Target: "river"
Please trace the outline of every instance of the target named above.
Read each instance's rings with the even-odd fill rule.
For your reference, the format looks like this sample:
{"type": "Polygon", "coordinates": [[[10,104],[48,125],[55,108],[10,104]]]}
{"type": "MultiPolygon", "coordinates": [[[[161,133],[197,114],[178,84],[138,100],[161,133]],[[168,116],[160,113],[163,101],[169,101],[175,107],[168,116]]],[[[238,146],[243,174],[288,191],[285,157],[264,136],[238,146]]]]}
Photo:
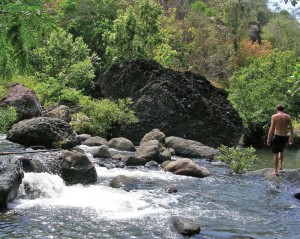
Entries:
{"type": "MultiPolygon", "coordinates": [[[[23,194],[24,182],[40,190],[41,196],[35,199],[17,199],[8,205],[9,209],[6,213],[0,214],[0,238],[123,238],[140,238],[144,239],[163,238],[184,238],[176,233],[170,222],[170,217],[176,215],[191,218],[198,222],[201,226],[201,233],[191,238],[240,238],[286,238],[295,239],[300,237],[300,202],[288,192],[275,190],[272,186],[264,184],[257,178],[245,175],[236,176],[228,174],[229,170],[226,166],[219,163],[211,163],[201,159],[194,159],[197,163],[206,167],[212,172],[212,176],[202,179],[177,175],[161,170],[152,170],[141,167],[127,169],[121,168],[115,168],[109,169],[97,166],[98,181],[95,185],[86,186],[80,185],[66,186],[60,177],[46,173],[26,173],[19,191],[19,195],[23,194]],[[126,175],[143,181],[141,189],[126,192],[121,189],[115,189],[108,186],[111,179],[118,175],[126,175]],[[165,189],[173,185],[177,186],[178,192],[173,194],[166,193],[165,189]]],[[[300,168],[300,151],[287,151],[284,166],[288,168],[300,168]]],[[[264,151],[258,151],[260,159],[256,167],[272,167],[272,158],[270,152],[264,151]]],[[[0,150],[17,150],[18,146],[10,143],[0,136],[0,150]]]]}

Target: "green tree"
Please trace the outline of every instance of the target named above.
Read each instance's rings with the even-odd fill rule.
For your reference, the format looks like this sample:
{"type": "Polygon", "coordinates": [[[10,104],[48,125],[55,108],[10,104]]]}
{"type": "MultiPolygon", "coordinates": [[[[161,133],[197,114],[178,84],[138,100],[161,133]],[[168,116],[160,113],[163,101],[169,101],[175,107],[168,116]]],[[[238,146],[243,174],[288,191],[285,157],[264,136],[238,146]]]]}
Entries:
{"type": "Polygon", "coordinates": [[[94,85],[93,81],[95,68],[93,64],[97,64],[97,57],[93,54],[91,55],[89,48],[80,37],[76,38],[62,30],[58,30],[51,33],[49,37],[45,42],[43,47],[34,49],[31,53],[31,57],[32,73],[36,75],[42,82],[46,82],[51,84],[57,81],[60,86],[72,87],[78,90],[82,90],[86,94],[93,90],[94,85]]]}
{"type": "Polygon", "coordinates": [[[229,30],[226,26],[222,26],[218,24],[218,20],[211,18],[192,9],[187,18],[187,23],[190,35],[191,35],[193,48],[189,55],[190,66],[190,70],[204,74],[211,81],[222,83],[227,82],[231,72],[229,61],[230,57],[233,53],[233,49],[231,44],[228,43],[232,41],[231,40],[229,30]]]}
{"type": "Polygon", "coordinates": [[[106,49],[106,43],[104,37],[104,33],[112,31],[113,22],[117,17],[117,12],[121,7],[126,5],[123,1],[107,0],[63,0],[60,5],[61,9],[61,26],[65,29],[70,33],[76,37],[82,37],[83,41],[88,45],[92,52],[95,52],[101,60],[100,68],[102,68],[98,70],[103,71],[107,66],[106,59],[103,57],[105,53],[106,49]]]}
{"type": "Polygon", "coordinates": [[[29,59],[29,52],[32,47],[37,45],[40,38],[45,32],[49,28],[53,27],[53,22],[49,17],[43,4],[48,1],[40,0],[33,0],[29,1],[23,0],[14,1],[2,0],[0,6],[0,74],[2,78],[11,78],[14,73],[18,72],[24,72],[28,65],[29,59]]]}
{"type": "Polygon", "coordinates": [[[162,17],[162,8],[158,5],[153,3],[149,0],[141,0],[133,3],[126,8],[118,11],[118,17],[114,22],[112,31],[106,31],[107,42],[106,55],[110,60],[110,62],[118,62],[126,60],[142,58],[154,58],[154,51],[157,46],[168,43],[166,37],[161,30],[160,26],[162,17]]]}
{"type": "Polygon", "coordinates": [[[228,89],[229,95],[229,99],[242,118],[247,131],[255,130],[258,125],[261,127],[265,126],[269,123],[271,115],[274,113],[275,106],[280,103],[286,106],[286,110],[293,116],[299,116],[299,97],[291,97],[290,90],[292,85],[288,80],[294,70],[295,62],[299,62],[300,59],[296,57],[295,53],[291,51],[274,51],[267,56],[261,57],[253,61],[248,67],[242,68],[235,72],[233,76],[230,80],[228,89]]]}
{"type": "Polygon", "coordinates": [[[281,50],[291,50],[295,51],[298,56],[300,56],[300,44],[299,40],[300,36],[300,23],[296,20],[286,11],[281,11],[280,13],[274,14],[268,23],[264,26],[262,30],[263,31],[262,38],[269,40],[272,44],[273,48],[277,48],[281,50]]]}

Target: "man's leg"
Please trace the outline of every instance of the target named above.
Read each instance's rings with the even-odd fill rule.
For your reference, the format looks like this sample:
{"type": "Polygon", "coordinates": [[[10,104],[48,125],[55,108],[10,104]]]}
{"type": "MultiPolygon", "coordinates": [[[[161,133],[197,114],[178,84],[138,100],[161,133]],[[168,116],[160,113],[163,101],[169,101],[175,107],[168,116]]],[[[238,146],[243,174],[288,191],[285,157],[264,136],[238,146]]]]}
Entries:
{"type": "Polygon", "coordinates": [[[278,173],[278,163],[279,159],[278,161],[279,157],[279,153],[274,153],[274,173],[272,174],[277,175],[278,173]]]}
{"type": "Polygon", "coordinates": [[[283,169],[282,165],[283,161],[283,152],[280,152],[278,156],[279,166],[279,170],[282,170],[283,169]]]}

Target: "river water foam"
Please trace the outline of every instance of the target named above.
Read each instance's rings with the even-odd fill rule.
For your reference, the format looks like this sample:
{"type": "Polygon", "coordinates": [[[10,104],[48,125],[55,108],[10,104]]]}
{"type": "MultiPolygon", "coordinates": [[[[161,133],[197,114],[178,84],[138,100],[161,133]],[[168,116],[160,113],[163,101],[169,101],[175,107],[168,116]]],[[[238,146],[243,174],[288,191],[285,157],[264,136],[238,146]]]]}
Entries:
{"type": "MultiPolygon", "coordinates": [[[[202,229],[200,234],[192,238],[287,238],[296,239],[300,233],[299,223],[300,207],[300,201],[291,196],[291,192],[268,185],[257,178],[245,175],[241,176],[233,176],[228,174],[228,168],[222,164],[212,164],[201,159],[193,159],[199,164],[206,167],[212,172],[212,176],[202,179],[177,175],[161,170],[151,170],[143,167],[131,168],[108,168],[96,166],[98,177],[97,184],[87,186],[79,185],[67,186],[59,176],[46,173],[26,173],[19,191],[20,198],[10,203],[8,212],[0,215],[0,238],[150,238],[184,238],[177,234],[170,222],[171,216],[182,216],[192,218],[200,224],[202,229]],[[117,175],[125,175],[142,181],[141,188],[127,192],[123,190],[109,187],[109,182],[117,175]],[[24,193],[27,186],[38,192],[35,199],[26,198],[24,193]],[[166,189],[173,185],[179,190],[174,194],[166,193],[166,189]]],[[[2,144],[9,148],[9,142],[2,142],[2,144]]]]}

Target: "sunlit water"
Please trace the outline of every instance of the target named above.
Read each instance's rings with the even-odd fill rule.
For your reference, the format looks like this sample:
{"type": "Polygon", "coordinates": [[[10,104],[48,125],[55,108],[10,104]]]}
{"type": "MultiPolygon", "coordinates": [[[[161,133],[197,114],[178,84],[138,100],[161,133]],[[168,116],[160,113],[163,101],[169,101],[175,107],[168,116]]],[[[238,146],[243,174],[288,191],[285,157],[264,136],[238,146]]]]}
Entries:
{"type": "MultiPolygon", "coordinates": [[[[128,169],[117,168],[111,169],[97,166],[98,180],[96,184],[88,186],[78,185],[66,186],[60,177],[46,173],[26,173],[19,191],[21,197],[23,193],[23,186],[26,182],[41,192],[40,197],[36,199],[18,199],[9,204],[9,211],[0,215],[0,238],[150,238],[184,238],[176,233],[170,222],[171,216],[177,215],[192,218],[201,225],[201,233],[191,238],[299,238],[300,232],[300,201],[291,196],[291,192],[276,190],[262,182],[259,178],[248,176],[230,176],[228,168],[218,163],[212,163],[199,159],[194,159],[197,163],[206,167],[212,172],[212,176],[202,179],[176,175],[160,170],[150,170],[143,167],[128,169]],[[126,192],[121,189],[115,189],[108,186],[110,181],[117,175],[126,175],[143,181],[141,189],[126,192]],[[165,189],[173,185],[177,186],[178,192],[174,194],[165,193],[165,189]]],[[[299,166],[299,151],[286,152],[285,167],[290,168],[295,168],[299,166]]],[[[267,151],[261,151],[259,167],[272,167],[272,154],[267,151]]],[[[16,150],[18,146],[9,144],[3,137],[0,141],[1,150],[16,150]]]]}

